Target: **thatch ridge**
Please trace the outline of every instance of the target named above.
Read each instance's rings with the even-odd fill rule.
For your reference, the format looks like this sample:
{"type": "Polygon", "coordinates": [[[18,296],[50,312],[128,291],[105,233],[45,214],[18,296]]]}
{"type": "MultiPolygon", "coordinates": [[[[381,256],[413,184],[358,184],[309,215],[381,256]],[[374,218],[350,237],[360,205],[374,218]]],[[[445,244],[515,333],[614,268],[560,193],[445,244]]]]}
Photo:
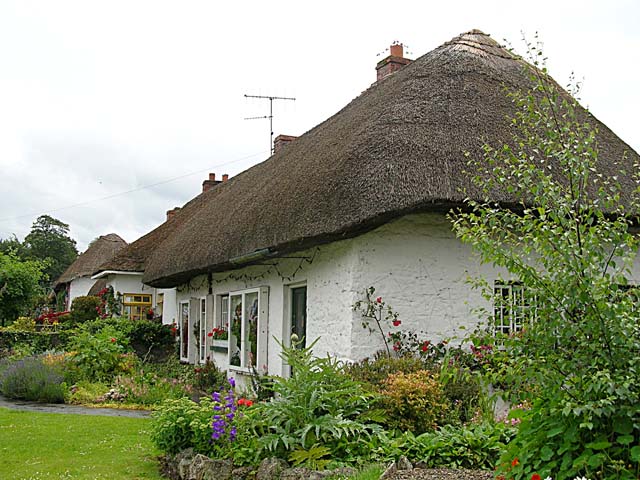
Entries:
{"type": "Polygon", "coordinates": [[[103,263],[112,258],[123,248],[127,246],[127,242],[115,233],[112,233],[96,238],[88,247],[86,251],[79,255],[76,259],[61,275],[55,282],[55,286],[64,283],[70,282],[75,278],[91,276],[96,269],[103,263]]]}
{"type": "MultiPolygon", "coordinates": [[[[507,117],[513,115],[514,107],[503,88],[526,89],[532,84],[524,69],[525,63],[482,32],[475,30],[459,36],[423,56],[394,74],[377,82],[337,113],[300,137],[270,158],[211,190],[206,200],[179,229],[168,235],[148,259],[143,281],[158,288],[176,286],[197,274],[234,268],[231,259],[265,248],[275,255],[357,235],[401,215],[418,211],[443,210],[462,203],[467,196],[481,198],[482,194],[465,173],[466,165],[465,152],[481,157],[483,142],[498,145],[511,142],[511,131],[507,117]]],[[[598,120],[589,116],[598,129],[603,173],[614,174],[616,168],[611,159],[621,159],[626,151],[628,164],[638,160],[638,155],[598,120]]],[[[505,192],[495,191],[493,201],[508,203],[514,201],[505,192]]]]}

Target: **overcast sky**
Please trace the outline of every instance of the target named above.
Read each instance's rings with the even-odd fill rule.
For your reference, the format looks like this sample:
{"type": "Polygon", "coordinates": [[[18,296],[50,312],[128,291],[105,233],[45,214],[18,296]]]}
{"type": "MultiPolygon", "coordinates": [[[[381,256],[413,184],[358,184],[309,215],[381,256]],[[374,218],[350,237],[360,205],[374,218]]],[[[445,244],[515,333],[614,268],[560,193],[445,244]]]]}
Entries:
{"type": "Polygon", "coordinates": [[[296,97],[296,101],[274,102],[274,132],[299,136],[339,110],[375,80],[375,64],[394,40],[407,44],[410,58],[421,56],[460,33],[477,27],[501,42],[506,39],[522,53],[521,32],[532,38],[537,30],[543,42],[551,73],[563,86],[573,70],[584,83],[581,102],[634,149],[640,152],[640,130],[636,116],[640,106],[640,1],[457,1],[453,2],[405,1],[231,1],[196,1],[0,0],[0,238],[26,235],[36,217],[44,212],[69,224],[81,252],[95,236],[116,232],[130,243],[164,221],[166,211],[197,195],[208,172],[234,175],[269,156],[268,120],[244,120],[245,117],[268,115],[269,101],[244,99],[244,94],[296,97]]]}

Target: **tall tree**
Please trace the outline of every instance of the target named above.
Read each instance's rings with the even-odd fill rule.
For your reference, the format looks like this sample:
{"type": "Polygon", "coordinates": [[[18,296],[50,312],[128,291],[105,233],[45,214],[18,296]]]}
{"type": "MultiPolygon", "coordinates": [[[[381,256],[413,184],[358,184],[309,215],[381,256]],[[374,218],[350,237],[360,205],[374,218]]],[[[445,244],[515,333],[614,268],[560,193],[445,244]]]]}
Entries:
{"type": "Polygon", "coordinates": [[[11,253],[5,254],[0,252],[0,322],[3,327],[7,322],[11,322],[21,315],[26,313],[32,307],[37,295],[41,293],[41,289],[39,282],[42,277],[42,270],[43,266],[41,262],[32,260],[24,261],[17,257],[15,253],[11,253]]]}
{"type": "Polygon", "coordinates": [[[0,239],[0,252],[7,254],[11,252],[15,253],[19,258],[25,259],[29,256],[24,245],[14,234],[8,238],[4,239],[0,239]]]}
{"type": "Polygon", "coordinates": [[[44,261],[47,263],[43,272],[47,281],[51,282],[58,278],[71,263],[75,260],[78,255],[76,245],[76,241],[69,237],[69,225],[61,221],[47,215],[40,215],[33,224],[31,231],[25,238],[24,245],[28,251],[29,258],[44,261]]]}

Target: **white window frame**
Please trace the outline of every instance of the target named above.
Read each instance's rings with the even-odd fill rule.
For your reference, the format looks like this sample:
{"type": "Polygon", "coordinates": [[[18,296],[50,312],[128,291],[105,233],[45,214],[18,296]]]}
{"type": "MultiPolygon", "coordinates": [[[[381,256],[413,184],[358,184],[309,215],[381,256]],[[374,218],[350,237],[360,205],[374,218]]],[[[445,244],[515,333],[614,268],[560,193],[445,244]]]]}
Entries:
{"type": "Polygon", "coordinates": [[[494,334],[502,334],[509,335],[521,331],[525,325],[534,319],[536,298],[527,299],[526,288],[522,282],[516,281],[505,281],[497,280],[494,282],[493,299],[493,324],[492,326],[494,334]]]}
{"type": "Polygon", "coordinates": [[[248,342],[246,328],[247,323],[245,318],[246,310],[246,306],[245,299],[246,295],[257,293],[258,306],[256,358],[254,367],[258,370],[262,369],[262,365],[267,365],[268,351],[267,352],[268,334],[268,295],[269,291],[268,287],[261,287],[236,291],[232,291],[228,293],[228,317],[227,322],[229,326],[228,346],[228,360],[229,370],[247,373],[251,372],[250,366],[245,364],[245,354],[248,342]],[[231,360],[235,353],[235,348],[231,348],[232,330],[232,298],[235,296],[242,296],[241,334],[240,343],[240,366],[232,365],[231,360]]]}
{"type": "MultiPolygon", "coordinates": [[[[293,293],[294,289],[303,287],[307,287],[307,310],[308,308],[308,295],[309,291],[306,280],[295,283],[284,285],[284,297],[283,320],[283,333],[282,344],[287,347],[291,346],[292,315],[293,293]]],[[[291,368],[283,359],[282,366],[282,376],[286,378],[290,377],[291,373],[291,368]]],[[[306,342],[307,346],[309,343],[307,340],[306,342]]]]}
{"type": "Polygon", "coordinates": [[[205,364],[207,357],[207,302],[207,297],[200,297],[199,300],[198,317],[199,315],[199,340],[198,345],[199,349],[198,356],[199,363],[205,364]]]}
{"type": "Polygon", "coordinates": [[[178,316],[179,328],[179,356],[181,362],[189,362],[190,339],[188,335],[187,338],[187,355],[186,358],[183,354],[183,341],[185,333],[183,326],[183,305],[186,305],[188,318],[187,325],[188,323],[186,334],[189,335],[190,326],[191,322],[190,307],[190,303],[187,299],[187,301],[180,301],[178,306],[179,306],[178,316]]]}

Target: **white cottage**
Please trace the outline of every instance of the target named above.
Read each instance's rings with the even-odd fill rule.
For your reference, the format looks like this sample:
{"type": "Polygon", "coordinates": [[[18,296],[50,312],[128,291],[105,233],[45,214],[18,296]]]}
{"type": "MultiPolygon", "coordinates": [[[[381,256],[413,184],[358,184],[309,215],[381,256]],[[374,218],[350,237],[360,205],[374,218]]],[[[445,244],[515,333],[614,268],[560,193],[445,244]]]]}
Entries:
{"type": "Polygon", "coordinates": [[[92,276],[93,272],[103,263],[111,259],[123,248],[128,244],[114,232],[97,238],[88,246],[87,250],[78,256],[77,258],[54,283],[54,289],[57,293],[63,289],[66,293],[66,308],[69,309],[74,299],[80,296],[85,296],[91,294],[97,281],[92,276]]]}
{"type": "MultiPolygon", "coordinates": [[[[530,82],[522,61],[477,29],[459,36],[411,63],[403,57],[401,45],[392,46],[391,55],[377,64],[378,80],[337,114],[290,143],[267,160],[198,196],[177,214],[181,227],[172,229],[146,260],[142,282],[157,288],[176,288],[182,361],[201,362],[210,357],[236,374],[250,372],[250,366],[283,376],[289,372],[279,357],[279,342],[287,342],[292,332],[309,340],[319,339],[314,352],[356,361],[383,347],[382,339],[362,328],[361,318],[351,307],[371,285],[400,313],[403,328],[426,332],[433,340],[450,336],[477,323],[469,309],[483,305],[483,298],[465,282],[470,274],[496,279],[499,272],[479,264],[469,248],[455,238],[445,212],[462,205],[465,198],[481,196],[465,172],[465,151],[481,159],[483,142],[499,146],[512,140],[508,118],[515,111],[503,88],[529,88],[530,82]]],[[[612,158],[638,162],[638,155],[587,111],[580,114],[598,127],[603,174],[614,175],[612,158]]],[[[498,284],[495,288],[515,302],[519,295],[517,284],[498,284]]],[[[505,191],[494,191],[491,199],[509,206],[513,201],[505,191]]],[[[512,315],[504,315],[502,330],[513,329],[512,315]]]]}

